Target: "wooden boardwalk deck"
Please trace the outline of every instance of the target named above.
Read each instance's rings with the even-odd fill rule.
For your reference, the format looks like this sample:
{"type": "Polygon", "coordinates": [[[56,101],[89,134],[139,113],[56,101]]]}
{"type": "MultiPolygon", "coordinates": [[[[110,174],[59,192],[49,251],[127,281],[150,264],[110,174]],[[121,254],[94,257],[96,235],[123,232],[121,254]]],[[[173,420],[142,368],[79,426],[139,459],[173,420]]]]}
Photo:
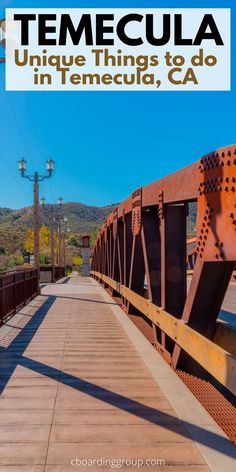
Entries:
{"type": "MultiPolygon", "coordinates": [[[[180,418],[145,361],[142,353],[134,343],[122,322],[131,323],[122,312],[114,314],[115,303],[93,279],[71,278],[61,283],[44,286],[41,294],[3,327],[0,332],[0,472],[64,472],[76,470],[143,470],[165,470],[169,472],[206,472],[210,470],[201,451],[190,436],[186,421],[180,418]],[[131,467],[128,462],[119,467],[120,461],[142,459],[143,465],[131,467]],[[166,461],[158,465],[144,462],[149,459],[166,461]],[[85,461],[100,460],[87,466],[85,461]],[[84,466],[78,466],[83,458],[84,466]]],[[[217,455],[219,451],[223,458],[233,459],[230,445],[227,453],[226,440],[220,438],[215,426],[207,422],[201,409],[199,433],[199,444],[213,456],[213,463],[218,463],[217,455]]],[[[142,351],[152,363],[152,355],[160,357],[144,338],[142,351]]],[[[176,402],[180,401],[181,391],[181,381],[177,379],[176,402]]],[[[189,405],[195,406],[191,399],[182,399],[188,415],[189,405]]],[[[134,326],[133,334],[138,340],[142,336],[134,326]]],[[[159,373],[170,368],[160,364],[159,373]]],[[[176,388],[169,383],[169,391],[176,388]]]]}

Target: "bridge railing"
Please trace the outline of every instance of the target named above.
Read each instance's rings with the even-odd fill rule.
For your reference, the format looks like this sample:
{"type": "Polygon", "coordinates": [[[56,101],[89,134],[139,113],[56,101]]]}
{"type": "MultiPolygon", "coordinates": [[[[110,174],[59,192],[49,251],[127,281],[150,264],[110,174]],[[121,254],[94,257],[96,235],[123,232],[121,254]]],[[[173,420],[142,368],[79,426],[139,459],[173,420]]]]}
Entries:
{"type": "Polygon", "coordinates": [[[14,315],[19,309],[36,296],[39,292],[39,288],[38,273],[37,269],[27,269],[0,275],[0,325],[8,318],[14,315]]]}
{"type": "Polygon", "coordinates": [[[187,240],[187,267],[188,271],[193,271],[195,263],[196,263],[197,255],[196,246],[197,248],[197,240],[196,238],[192,238],[187,240]]]}
{"type": "Polygon", "coordinates": [[[153,333],[153,342],[158,350],[173,368],[179,368],[193,359],[229,390],[236,395],[236,358],[230,353],[219,347],[212,341],[216,327],[216,322],[234,269],[236,258],[236,145],[214,151],[197,162],[169,176],[137,190],[126,200],[117,206],[104,223],[98,235],[94,250],[91,275],[108,287],[113,295],[120,296],[125,310],[133,317],[144,317],[153,333]],[[186,242],[188,209],[191,202],[197,202],[197,237],[194,249],[193,273],[190,286],[187,294],[187,269],[188,251],[186,242]]]}
{"type": "Polygon", "coordinates": [[[64,277],[65,277],[65,267],[59,266],[41,266],[40,269],[40,282],[43,283],[48,283],[55,282],[64,277]]]}

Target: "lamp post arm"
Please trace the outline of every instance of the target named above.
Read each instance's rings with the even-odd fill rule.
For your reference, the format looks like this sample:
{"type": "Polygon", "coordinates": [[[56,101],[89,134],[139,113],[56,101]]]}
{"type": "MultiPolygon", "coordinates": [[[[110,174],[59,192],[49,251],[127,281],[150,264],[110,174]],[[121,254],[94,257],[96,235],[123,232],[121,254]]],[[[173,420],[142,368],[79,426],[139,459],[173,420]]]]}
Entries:
{"type": "Polygon", "coordinates": [[[52,273],[52,282],[56,281],[55,280],[55,245],[54,228],[54,209],[52,205],[51,212],[51,233],[51,255],[52,273]]]}
{"type": "Polygon", "coordinates": [[[34,182],[35,181],[35,177],[34,176],[22,174],[22,177],[32,182],[34,182]]]}
{"type": "MultiPolygon", "coordinates": [[[[48,159],[46,167],[49,175],[39,175],[38,172],[35,172],[34,175],[26,175],[26,162],[22,157],[18,162],[19,169],[22,177],[34,183],[34,249],[35,265],[39,273],[40,261],[39,226],[39,183],[46,179],[51,177],[53,170],[54,166],[54,162],[52,159],[48,159]]],[[[54,260],[52,263],[54,264],[54,260]]]]}
{"type": "Polygon", "coordinates": [[[40,182],[45,180],[51,177],[51,175],[46,175],[44,176],[40,175],[42,176],[38,176],[38,181],[40,182]]]}

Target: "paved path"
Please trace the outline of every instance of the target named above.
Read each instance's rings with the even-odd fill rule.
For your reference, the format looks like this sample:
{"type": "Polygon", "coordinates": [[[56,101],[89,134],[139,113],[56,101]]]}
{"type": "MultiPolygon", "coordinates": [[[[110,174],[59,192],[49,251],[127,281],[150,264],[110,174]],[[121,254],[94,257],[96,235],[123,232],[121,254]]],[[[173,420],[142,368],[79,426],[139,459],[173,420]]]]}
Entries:
{"type": "Polygon", "coordinates": [[[209,472],[234,471],[233,462],[236,458],[235,451],[218,427],[184,385],[143,336],[99,285],[93,280],[74,277],[60,283],[43,286],[42,295],[34,300],[0,330],[0,472],[64,472],[76,470],[98,471],[121,470],[165,470],[169,472],[209,472]],[[128,467],[129,463],[120,466],[119,460],[143,460],[142,467],[128,467]],[[149,459],[166,461],[162,466],[150,466],[144,462],[149,459]],[[100,460],[91,466],[79,466],[81,460],[100,460]]]}

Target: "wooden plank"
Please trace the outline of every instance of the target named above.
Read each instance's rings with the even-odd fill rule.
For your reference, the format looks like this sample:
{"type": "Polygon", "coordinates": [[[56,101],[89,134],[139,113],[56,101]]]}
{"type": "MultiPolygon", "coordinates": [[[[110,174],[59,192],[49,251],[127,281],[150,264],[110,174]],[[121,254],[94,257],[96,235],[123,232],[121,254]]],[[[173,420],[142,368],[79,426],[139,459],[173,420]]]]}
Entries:
{"type": "MultiPolygon", "coordinates": [[[[139,346],[134,346],[128,334],[115,315],[112,305],[101,287],[88,278],[83,279],[75,276],[65,284],[51,284],[42,288],[42,298],[49,300],[34,308],[25,327],[16,324],[17,335],[6,349],[2,339],[1,358],[1,371],[0,386],[3,391],[0,397],[0,471],[29,471],[41,472],[50,468],[50,472],[74,469],[70,461],[78,456],[86,459],[95,458],[113,461],[132,458],[162,458],[169,465],[196,470],[196,466],[208,472],[204,459],[187,430],[185,421],[179,418],[169,400],[152,375],[139,350],[139,346]],[[44,466],[38,471],[37,464],[44,466]]],[[[107,276],[103,276],[103,281],[115,285],[107,276]]],[[[200,426],[205,443],[206,429],[200,426]]],[[[144,465],[141,470],[148,470],[144,465]]],[[[107,470],[108,465],[101,470],[107,470]]]]}

